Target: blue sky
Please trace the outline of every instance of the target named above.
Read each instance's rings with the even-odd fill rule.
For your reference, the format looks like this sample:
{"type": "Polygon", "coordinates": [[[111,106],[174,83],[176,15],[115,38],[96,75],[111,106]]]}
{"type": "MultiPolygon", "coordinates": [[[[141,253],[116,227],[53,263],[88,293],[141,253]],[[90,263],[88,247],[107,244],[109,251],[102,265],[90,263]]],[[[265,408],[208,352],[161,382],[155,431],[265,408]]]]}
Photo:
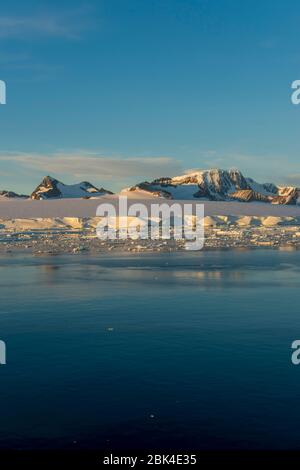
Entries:
{"type": "Polygon", "coordinates": [[[2,0],[0,10],[0,78],[7,82],[7,104],[0,107],[0,189],[30,191],[46,173],[70,183],[84,179],[114,190],[141,180],[178,173],[191,168],[238,167],[246,174],[262,181],[300,184],[299,138],[300,128],[300,106],[291,105],[291,82],[300,78],[300,46],[299,42],[300,4],[297,0],[162,0],[32,1],[2,0]]]}

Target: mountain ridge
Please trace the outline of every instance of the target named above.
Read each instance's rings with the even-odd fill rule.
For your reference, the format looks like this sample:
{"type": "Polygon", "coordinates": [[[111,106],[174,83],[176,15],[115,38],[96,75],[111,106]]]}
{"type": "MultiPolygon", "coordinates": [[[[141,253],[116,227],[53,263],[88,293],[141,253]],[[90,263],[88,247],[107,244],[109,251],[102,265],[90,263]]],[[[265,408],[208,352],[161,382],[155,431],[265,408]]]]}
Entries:
{"type": "MultiPolygon", "coordinates": [[[[282,186],[271,183],[260,183],[249,177],[245,177],[241,171],[237,169],[224,170],[216,168],[205,170],[195,170],[179,176],[155,178],[152,182],[144,181],[128,188],[123,189],[119,194],[132,196],[155,197],[178,200],[203,200],[220,201],[263,202],[273,204],[281,204],[285,205],[300,204],[300,189],[292,186],[282,186]]],[[[20,195],[12,191],[0,190],[0,198],[12,199],[21,198],[39,199],[96,198],[113,193],[103,187],[99,188],[86,181],[74,184],[65,184],[51,176],[45,176],[30,196],[20,195]]]]}
{"type": "Polygon", "coordinates": [[[141,190],[147,193],[171,199],[200,199],[216,201],[232,201],[236,200],[244,202],[260,201],[275,204],[296,204],[300,203],[300,189],[295,187],[284,187],[270,183],[259,183],[252,179],[244,176],[240,170],[236,169],[225,170],[219,169],[211,169],[207,170],[198,170],[179,176],[158,178],[150,182],[145,181],[127,189],[127,191],[133,192],[141,190]]]}

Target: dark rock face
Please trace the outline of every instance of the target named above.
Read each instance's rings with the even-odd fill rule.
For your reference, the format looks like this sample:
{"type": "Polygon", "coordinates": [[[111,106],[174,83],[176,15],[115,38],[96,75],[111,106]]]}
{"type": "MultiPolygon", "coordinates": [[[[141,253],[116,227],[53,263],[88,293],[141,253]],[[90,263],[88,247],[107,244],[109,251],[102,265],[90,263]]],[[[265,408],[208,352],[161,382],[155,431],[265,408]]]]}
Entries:
{"type": "Polygon", "coordinates": [[[257,192],[250,189],[245,189],[247,190],[243,190],[235,191],[237,192],[231,194],[230,197],[239,201],[246,202],[258,201],[265,202],[269,202],[271,201],[270,196],[265,196],[257,192]]]}
{"type": "MultiPolygon", "coordinates": [[[[149,192],[150,193],[155,196],[159,197],[163,197],[168,199],[172,198],[171,194],[166,190],[168,189],[157,189],[156,184],[147,182],[143,182],[137,185],[129,189],[133,192],[137,189],[138,189],[149,192]]],[[[167,188],[167,184],[164,183],[160,185],[163,188],[167,188]]]]}
{"type": "Polygon", "coordinates": [[[296,188],[289,187],[287,188],[282,188],[279,195],[274,197],[271,202],[273,203],[271,204],[280,204],[289,205],[296,204],[299,197],[299,190],[296,188]]]}
{"type": "Polygon", "coordinates": [[[244,190],[248,189],[249,187],[249,185],[246,179],[239,170],[233,169],[228,171],[230,178],[231,182],[235,185],[237,189],[244,190]]]}
{"type": "Polygon", "coordinates": [[[44,199],[61,197],[61,193],[59,189],[58,191],[57,185],[59,181],[49,176],[46,176],[33,192],[31,195],[31,199],[44,199]]]}

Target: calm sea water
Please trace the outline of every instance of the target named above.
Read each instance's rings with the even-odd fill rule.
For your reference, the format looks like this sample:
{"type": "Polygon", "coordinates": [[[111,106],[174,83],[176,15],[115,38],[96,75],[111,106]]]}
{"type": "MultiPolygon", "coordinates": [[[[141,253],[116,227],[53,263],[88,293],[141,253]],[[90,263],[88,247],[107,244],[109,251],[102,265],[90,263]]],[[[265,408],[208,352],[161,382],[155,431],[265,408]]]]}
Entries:
{"type": "Polygon", "coordinates": [[[270,250],[156,255],[91,257],[86,256],[52,257],[9,256],[1,258],[0,277],[1,300],[0,321],[0,337],[7,344],[7,366],[0,366],[1,403],[0,447],[27,448],[96,448],[103,449],[140,448],[145,450],[159,448],[186,449],[300,449],[300,368],[291,364],[291,341],[300,338],[300,253],[270,250]]]}

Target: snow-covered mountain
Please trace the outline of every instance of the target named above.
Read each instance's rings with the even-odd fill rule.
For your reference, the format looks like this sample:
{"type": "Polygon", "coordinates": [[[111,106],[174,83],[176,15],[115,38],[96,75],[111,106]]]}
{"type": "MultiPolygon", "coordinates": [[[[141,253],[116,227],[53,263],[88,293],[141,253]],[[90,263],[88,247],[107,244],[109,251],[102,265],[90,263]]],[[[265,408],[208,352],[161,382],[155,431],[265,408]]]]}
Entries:
{"type": "MultiPolygon", "coordinates": [[[[295,187],[284,187],[269,183],[260,184],[251,178],[246,177],[237,169],[224,170],[220,169],[211,169],[207,170],[199,170],[179,176],[158,178],[151,182],[143,182],[129,188],[124,189],[121,194],[136,198],[159,197],[178,200],[190,200],[197,199],[219,201],[265,202],[273,204],[281,204],[285,205],[300,204],[300,189],[295,187]]],[[[19,195],[11,191],[0,191],[0,199],[20,198],[43,199],[76,198],[96,198],[113,193],[103,188],[97,188],[87,181],[76,184],[67,185],[50,176],[46,176],[30,196],[19,195]]]]}
{"type": "Polygon", "coordinates": [[[25,199],[30,197],[28,195],[24,195],[18,194],[12,191],[2,190],[0,192],[0,199],[3,198],[9,199],[10,198],[18,198],[25,199]]]}
{"type": "Polygon", "coordinates": [[[82,182],[77,184],[67,185],[55,179],[50,176],[46,176],[34,191],[31,195],[31,199],[41,199],[64,198],[86,198],[97,197],[102,196],[106,194],[112,194],[111,192],[103,188],[98,189],[89,182],[82,182]]]}
{"type": "Polygon", "coordinates": [[[235,169],[228,170],[216,169],[208,169],[210,170],[197,171],[187,174],[170,178],[166,177],[157,179],[152,182],[143,182],[136,185],[123,191],[123,194],[127,192],[134,193],[139,193],[143,192],[146,195],[158,196],[170,199],[182,199],[189,200],[201,198],[205,200],[224,201],[231,201],[235,200],[247,202],[255,201],[268,202],[274,204],[294,204],[298,203],[300,192],[299,188],[280,187],[270,183],[260,184],[250,178],[246,178],[239,170],[235,169]]]}

